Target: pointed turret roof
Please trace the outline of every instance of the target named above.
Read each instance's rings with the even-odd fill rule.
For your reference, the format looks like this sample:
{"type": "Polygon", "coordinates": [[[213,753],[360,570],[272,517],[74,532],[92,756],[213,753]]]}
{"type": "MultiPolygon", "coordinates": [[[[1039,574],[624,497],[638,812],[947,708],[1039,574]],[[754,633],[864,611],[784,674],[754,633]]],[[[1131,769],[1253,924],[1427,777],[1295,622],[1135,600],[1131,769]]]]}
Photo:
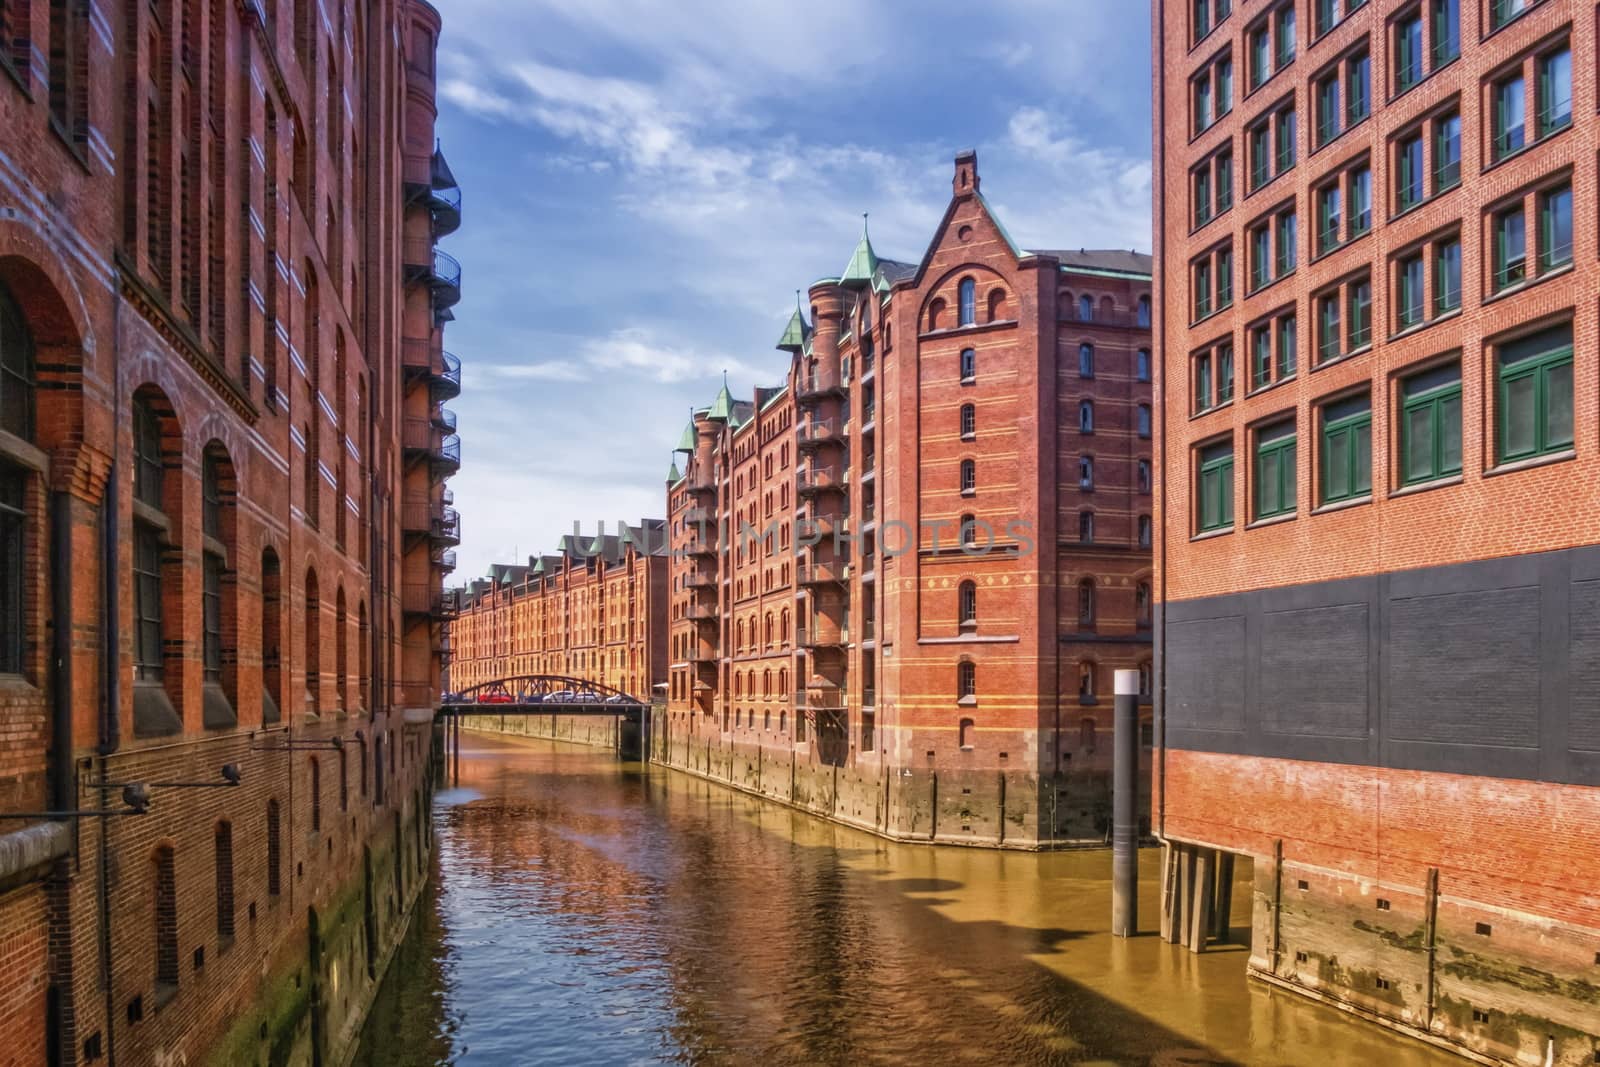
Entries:
{"type": "Polygon", "coordinates": [[[867,216],[863,212],[863,234],[838,282],[844,286],[868,285],[872,283],[879,261],[873,249],[868,235],[866,222],[867,216]]]}
{"type": "Polygon", "coordinates": [[[669,468],[667,479],[667,484],[670,485],[676,484],[682,477],[677,466],[674,458],[669,468]]]}
{"type": "Polygon", "coordinates": [[[796,307],[776,347],[777,349],[797,353],[801,351],[811,336],[812,328],[805,320],[802,309],[799,291],[796,290],[796,307]]]}
{"type": "Polygon", "coordinates": [[[697,446],[697,435],[692,415],[685,427],[675,451],[693,453],[697,446]]]}
{"type": "Polygon", "coordinates": [[[727,384],[726,373],[724,371],[723,384],[712,405],[708,415],[710,419],[726,421],[732,412],[734,401],[727,384]]]}

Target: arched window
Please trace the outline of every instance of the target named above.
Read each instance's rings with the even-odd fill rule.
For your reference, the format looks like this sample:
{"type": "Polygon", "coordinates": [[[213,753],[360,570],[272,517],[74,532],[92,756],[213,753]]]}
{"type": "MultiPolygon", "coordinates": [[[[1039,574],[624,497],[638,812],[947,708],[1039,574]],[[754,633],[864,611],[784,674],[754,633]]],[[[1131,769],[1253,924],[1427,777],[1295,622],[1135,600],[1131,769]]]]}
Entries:
{"type": "Polygon", "coordinates": [[[1096,673],[1095,666],[1092,662],[1084,661],[1080,663],[1079,672],[1080,679],[1079,692],[1080,699],[1093,699],[1096,695],[1096,673]]]}
{"type": "Polygon", "coordinates": [[[1079,538],[1081,544],[1092,544],[1095,538],[1094,515],[1093,511],[1081,511],[1079,517],[1079,538]]]}
{"type": "Polygon", "coordinates": [[[1153,531],[1151,517],[1147,515],[1139,515],[1137,522],[1137,532],[1139,547],[1148,548],[1152,546],[1153,531]]]}
{"type": "Polygon", "coordinates": [[[1153,669],[1150,661],[1143,661],[1138,666],[1139,693],[1140,697],[1149,698],[1153,692],[1153,669]]]}
{"type": "Polygon", "coordinates": [[[1078,623],[1081,629],[1089,629],[1094,627],[1096,618],[1096,589],[1094,579],[1086,578],[1080,581],[1078,585],[1078,623]]]}
{"type": "Polygon", "coordinates": [[[969,403],[961,406],[959,420],[961,438],[969,440],[975,438],[976,424],[975,405],[969,403]]]}
{"type": "Polygon", "coordinates": [[[977,589],[975,581],[967,580],[960,584],[958,594],[958,617],[960,626],[964,628],[972,628],[977,626],[977,589]]]}
{"type": "MultiPolygon", "coordinates": [[[[29,525],[26,509],[26,489],[30,476],[21,468],[0,459],[0,673],[22,673],[26,619],[24,614],[25,532],[29,525]]],[[[34,438],[36,373],[34,343],[19,306],[4,285],[0,283],[0,429],[30,443],[34,438]]]]}
{"type": "Polygon", "coordinates": [[[1140,348],[1136,354],[1136,379],[1141,382],[1149,382],[1151,378],[1151,354],[1148,349],[1140,348]]]}
{"type": "Polygon", "coordinates": [[[1151,626],[1152,611],[1151,585],[1142,581],[1137,584],[1135,597],[1136,605],[1136,622],[1139,627],[1144,628],[1151,626]]]}
{"type": "Polygon", "coordinates": [[[959,325],[968,326],[976,323],[976,308],[975,281],[971,277],[962,279],[958,286],[959,302],[959,325]]]}
{"type": "Polygon", "coordinates": [[[788,725],[787,714],[786,710],[780,710],[779,717],[779,733],[786,733],[788,725]]]}
{"type": "Polygon", "coordinates": [[[233,868],[231,823],[222,820],[215,826],[214,841],[216,895],[216,923],[220,950],[225,949],[234,936],[235,930],[233,868]]]}
{"type": "Polygon", "coordinates": [[[976,544],[977,536],[977,522],[975,516],[971,514],[963,514],[959,521],[959,533],[960,545],[969,546],[976,544]]]}
{"type": "Polygon", "coordinates": [[[969,348],[961,351],[959,368],[961,381],[966,384],[974,381],[976,376],[976,353],[974,349],[969,348]]]}
{"type": "Polygon", "coordinates": [[[943,328],[943,317],[946,306],[942,299],[935,299],[930,303],[928,311],[928,331],[935,331],[943,328]]]}
{"type": "Polygon", "coordinates": [[[1137,483],[1138,491],[1142,493],[1150,493],[1152,489],[1152,477],[1150,460],[1140,459],[1137,463],[1137,483]]]}
{"type": "Polygon", "coordinates": [[[958,664],[957,687],[958,701],[965,703],[972,703],[976,701],[976,671],[975,664],[969,660],[963,660],[958,664]]]}
{"type": "Polygon", "coordinates": [[[1095,352],[1092,344],[1085,342],[1079,345],[1079,373],[1081,378],[1092,379],[1095,375],[1095,352]]]}
{"type": "Polygon", "coordinates": [[[780,614],[780,640],[787,645],[790,639],[790,614],[788,608],[783,608],[780,614]]]}
{"type": "Polygon", "coordinates": [[[780,667],[778,675],[778,695],[784,699],[789,699],[790,695],[787,668],[780,667]]]}
{"type": "Polygon", "coordinates": [[[305,522],[313,529],[318,528],[320,516],[320,495],[319,490],[321,482],[315,419],[304,424],[303,435],[303,485],[305,522]]]}
{"type": "Polygon", "coordinates": [[[744,620],[739,618],[736,622],[736,633],[735,647],[737,651],[743,651],[745,643],[744,634],[744,620]]]}
{"type": "Polygon", "coordinates": [[[152,896],[154,912],[156,1000],[162,1004],[176,993],[179,982],[178,922],[174,851],[171,845],[162,845],[157,848],[152,859],[152,896]]]}
{"type": "Polygon", "coordinates": [[[764,670],[762,678],[762,697],[769,700],[772,695],[772,685],[773,677],[771,669],[769,668],[764,670]]]}
{"type": "Polygon", "coordinates": [[[1092,297],[1088,295],[1083,295],[1079,301],[1078,316],[1080,321],[1092,321],[1094,317],[1094,303],[1092,297]]]}
{"type": "Polygon", "coordinates": [[[233,702],[236,657],[225,654],[225,649],[233,645],[236,635],[236,585],[227,567],[234,545],[236,487],[231,464],[223,444],[213,440],[204,451],[202,470],[202,536],[203,722],[208,729],[238,725],[233,702]]]}
{"type": "Polygon", "coordinates": [[[774,644],[774,616],[770,612],[765,616],[764,623],[764,645],[769,648],[774,644]]]}
{"type": "Polygon", "coordinates": [[[270,896],[277,896],[281,894],[281,822],[279,802],[275,799],[269,799],[266,809],[266,833],[267,891],[270,896]]]}
{"type": "Polygon", "coordinates": [[[975,461],[971,459],[963,459],[960,464],[960,487],[963,495],[975,493],[976,489],[976,474],[975,461]]]}
{"type": "Polygon", "coordinates": [[[1138,298],[1137,309],[1137,323],[1140,328],[1149,328],[1151,324],[1151,301],[1149,295],[1143,295],[1138,298]]]}
{"type": "Polygon", "coordinates": [[[1005,313],[1005,303],[1006,295],[1003,289],[995,288],[988,293],[987,300],[987,321],[991,323],[1001,321],[1005,313]]]}
{"type": "Polygon", "coordinates": [[[308,569],[305,583],[304,628],[305,698],[307,711],[311,714],[319,714],[321,709],[321,643],[319,587],[315,569],[308,569]]]}
{"type": "Polygon", "coordinates": [[[1136,423],[1138,436],[1142,438],[1150,438],[1152,429],[1151,422],[1151,407],[1147,404],[1140,404],[1137,406],[1136,423]]]}
{"type": "Polygon", "coordinates": [[[1085,491],[1092,491],[1094,487],[1094,465],[1093,456],[1080,456],[1079,476],[1080,490],[1085,491]]]}
{"type": "Polygon", "coordinates": [[[1095,428],[1094,411],[1094,405],[1092,400],[1084,399],[1079,402],[1079,424],[1081,433],[1093,433],[1095,428]]]}
{"type": "Polygon", "coordinates": [[[139,736],[160,736],[182,732],[182,721],[166,690],[165,643],[165,597],[169,589],[182,589],[184,576],[179,548],[182,525],[176,512],[181,503],[181,485],[166,480],[167,442],[172,442],[175,465],[181,464],[181,433],[167,398],[151,385],[136,390],[133,403],[134,483],[133,563],[134,595],[134,733],[139,736]]]}
{"type": "Polygon", "coordinates": [[[961,718],[959,722],[958,735],[958,742],[961,749],[965,751],[972,750],[975,740],[975,721],[970,718],[961,718]]]}
{"type": "Polygon", "coordinates": [[[335,650],[336,658],[336,690],[337,710],[341,713],[347,713],[349,709],[347,689],[348,673],[348,617],[344,590],[341,584],[336,592],[335,650]]]}
{"type": "Polygon", "coordinates": [[[321,784],[320,761],[318,757],[312,755],[309,764],[311,819],[311,828],[314,832],[321,830],[321,784]]]}

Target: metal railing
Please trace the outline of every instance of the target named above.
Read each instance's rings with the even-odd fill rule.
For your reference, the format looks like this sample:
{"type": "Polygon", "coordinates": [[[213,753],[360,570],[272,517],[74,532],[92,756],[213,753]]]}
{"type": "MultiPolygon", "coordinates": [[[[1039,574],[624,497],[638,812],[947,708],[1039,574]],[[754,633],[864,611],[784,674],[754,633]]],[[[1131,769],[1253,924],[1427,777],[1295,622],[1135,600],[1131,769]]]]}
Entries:
{"type": "Polygon", "coordinates": [[[843,477],[839,472],[828,469],[800,469],[796,475],[796,487],[801,493],[841,488],[843,484],[843,477]]]}
{"type": "Polygon", "coordinates": [[[434,426],[448,433],[454,433],[457,428],[457,414],[447,408],[439,407],[432,416],[434,426]]]}
{"type": "Polygon", "coordinates": [[[796,566],[796,579],[799,585],[814,585],[838,583],[843,581],[843,564],[837,561],[801,563],[796,566]]]}
{"type": "Polygon", "coordinates": [[[802,446],[820,444],[836,441],[842,436],[839,424],[834,420],[811,420],[801,424],[796,431],[798,443],[802,446]]]}
{"type": "Polygon", "coordinates": [[[461,360],[449,351],[444,351],[432,376],[435,395],[441,397],[453,397],[459,395],[461,390],[461,360]]]}

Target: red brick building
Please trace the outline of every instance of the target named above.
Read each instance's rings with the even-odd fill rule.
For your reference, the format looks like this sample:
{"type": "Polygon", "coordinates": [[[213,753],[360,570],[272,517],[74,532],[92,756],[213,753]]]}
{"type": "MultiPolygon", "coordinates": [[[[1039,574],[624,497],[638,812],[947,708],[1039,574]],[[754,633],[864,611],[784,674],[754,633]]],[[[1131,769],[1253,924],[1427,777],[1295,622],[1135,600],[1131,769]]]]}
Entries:
{"type": "Polygon", "coordinates": [[[454,592],[460,608],[448,626],[450,660],[446,675],[446,690],[457,692],[515,676],[554,675],[605,685],[648,702],[666,679],[667,550],[664,521],[646,519],[636,526],[624,525],[619,533],[564,537],[556,553],[531,557],[527,565],[494,565],[488,576],[454,592]]]}
{"type": "MultiPolygon", "coordinates": [[[[1592,883],[1600,867],[1600,676],[1596,675],[1600,522],[1583,497],[1600,475],[1596,259],[1596,5],[1555,0],[1188,2],[1156,1],[1156,197],[1161,419],[1162,753],[1155,818],[1177,859],[1168,891],[1175,908],[1206,889],[1202,865],[1235,853],[1255,859],[1253,973],[1428,1038],[1503,1062],[1590,1064],[1600,1052],[1600,1001],[1594,983],[1600,904],[1592,883]]],[[[1174,938],[1196,929],[1168,912],[1174,938]]]]}
{"type": "Polygon", "coordinates": [[[865,233],[841,274],[814,282],[778,344],[789,360],[773,374],[780,384],[736,400],[726,386],[686,427],[667,486],[671,549],[668,715],[657,718],[654,757],[898,838],[1023,847],[1102,840],[1108,824],[1112,670],[1149,669],[1151,484],[1150,435],[1149,258],[1128,252],[1032,251],[1016,247],[981,195],[975,154],[956,157],[950,203],[920,261],[880,259],[865,233]]]}
{"type": "Polygon", "coordinates": [[[0,604],[0,946],[0,1027],[9,1063],[309,1062],[346,1053],[423,877],[432,710],[437,703],[440,584],[456,532],[441,482],[460,462],[442,400],[459,391],[458,365],[439,346],[460,277],[432,242],[459,224],[459,195],[434,142],[434,51],[441,20],[425,2],[71,3],[9,2],[0,10],[0,604]],[[121,788],[100,782],[146,784],[149,813],[62,821],[29,813],[121,809],[121,788]]]}

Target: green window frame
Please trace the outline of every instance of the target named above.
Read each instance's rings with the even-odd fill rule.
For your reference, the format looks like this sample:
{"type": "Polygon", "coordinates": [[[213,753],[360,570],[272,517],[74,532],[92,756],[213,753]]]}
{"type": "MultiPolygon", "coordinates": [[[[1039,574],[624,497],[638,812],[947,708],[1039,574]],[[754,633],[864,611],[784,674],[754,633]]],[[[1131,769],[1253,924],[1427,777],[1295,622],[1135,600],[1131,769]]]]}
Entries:
{"type": "Polygon", "coordinates": [[[1460,54],[1460,0],[1434,0],[1432,15],[1432,41],[1433,63],[1435,69],[1458,58],[1460,54]]]}
{"type": "Polygon", "coordinates": [[[1271,280],[1271,230],[1267,224],[1262,224],[1251,231],[1251,290],[1262,288],[1271,280]]]}
{"type": "Polygon", "coordinates": [[[1194,407],[1195,413],[1203,413],[1212,407],[1213,389],[1211,371],[1211,353],[1207,352],[1197,357],[1195,363],[1194,407]]]}
{"type": "Polygon", "coordinates": [[[1498,29],[1528,9],[1532,5],[1532,0],[1491,0],[1491,29],[1498,29]]]}
{"type": "Polygon", "coordinates": [[[1209,0],[1194,0],[1192,9],[1194,26],[1193,31],[1193,37],[1196,42],[1200,41],[1210,33],[1212,27],[1210,19],[1211,4],[1209,0]]]}
{"type": "Polygon", "coordinates": [[[1422,135],[1420,133],[1399,140],[1396,149],[1396,196],[1397,210],[1403,212],[1413,208],[1425,198],[1423,169],[1424,159],[1422,135]]]}
{"type": "Polygon", "coordinates": [[[1194,266],[1194,316],[1197,321],[1212,313],[1212,294],[1211,257],[1202,257],[1194,266]]]}
{"type": "Polygon", "coordinates": [[[1249,43],[1249,78],[1251,90],[1257,88],[1265,82],[1272,72],[1271,61],[1271,48],[1269,27],[1264,23],[1250,34],[1249,43]]]}
{"type": "Polygon", "coordinates": [[[1439,316],[1461,308],[1462,292],[1462,248],[1459,237],[1437,241],[1434,251],[1435,272],[1434,287],[1434,315],[1439,316]]]}
{"type": "Polygon", "coordinates": [[[1270,324],[1264,324],[1251,330],[1252,389],[1259,389],[1271,383],[1272,359],[1272,328],[1270,324]]]}
{"type": "Polygon", "coordinates": [[[1339,0],[1316,0],[1314,11],[1314,24],[1313,31],[1315,36],[1319,37],[1325,34],[1335,26],[1339,20],[1338,12],[1339,0]]]}
{"type": "Polygon", "coordinates": [[[1498,213],[1494,219],[1494,289],[1499,291],[1525,281],[1527,276],[1526,235],[1526,220],[1524,206],[1519,202],[1515,207],[1498,213]]]}
{"type": "Polygon", "coordinates": [[[1573,353],[1571,325],[1549,329],[1501,346],[1497,353],[1497,459],[1501,464],[1566,451],[1573,445],[1573,353]]]}
{"type": "Polygon", "coordinates": [[[1341,294],[1337,291],[1322,295],[1318,300],[1317,326],[1318,330],[1318,362],[1325,363],[1337,359],[1343,354],[1343,338],[1341,316],[1341,294]]]}
{"type": "Polygon", "coordinates": [[[1218,118],[1231,112],[1233,105],[1233,86],[1231,58],[1226,57],[1217,61],[1214,69],[1215,85],[1214,97],[1215,101],[1215,114],[1218,118]]]}
{"type": "Polygon", "coordinates": [[[1423,484],[1462,473],[1462,394],[1459,362],[1411,375],[1401,382],[1400,479],[1404,486],[1423,484]]]}
{"type": "Polygon", "coordinates": [[[1371,105],[1371,56],[1364,51],[1346,61],[1346,127],[1352,126],[1369,116],[1371,105]]]}
{"type": "Polygon", "coordinates": [[[1371,493],[1371,422],[1370,396],[1364,394],[1323,405],[1321,438],[1322,468],[1321,500],[1323,504],[1334,504],[1368,497],[1371,493]]]}
{"type": "Polygon", "coordinates": [[[1423,76],[1423,26],[1420,12],[1413,12],[1411,16],[1395,21],[1395,70],[1396,92],[1403,92],[1419,83],[1423,76]]]}
{"type": "Polygon", "coordinates": [[[1255,491],[1255,519],[1260,520],[1294,513],[1296,509],[1296,434],[1293,418],[1256,432],[1254,481],[1255,491]]]}
{"type": "Polygon", "coordinates": [[[1495,84],[1493,92],[1493,141],[1494,159],[1500,159],[1523,148],[1526,142],[1525,85],[1524,78],[1520,74],[1495,84]]]}
{"type": "Polygon", "coordinates": [[[1397,303],[1396,314],[1398,328],[1402,330],[1416,325],[1424,320],[1424,285],[1425,273],[1423,256],[1419,253],[1401,259],[1397,266],[1397,303]]]}
{"type": "Polygon", "coordinates": [[[1251,170],[1250,174],[1252,190],[1262,187],[1272,178],[1271,163],[1271,122],[1262,122],[1248,131],[1248,146],[1251,170]]]}
{"type": "Polygon", "coordinates": [[[1276,67],[1281,70],[1292,62],[1296,54],[1295,11],[1292,3],[1280,7],[1276,16],[1276,67]]]}
{"type": "Polygon", "coordinates": [[[1348,181],[1346,201],[1347,227],[1347,241],[1370,231],[1372,220],[1371,170],[1369,166],[1361,166],[1350,171],[1348,181]]]}
{"type": "Polygon", "coordinates": [[[1234,355],[1232,341],[1220,343],[1216,351],[1217,404],[1229,403],[1233,398],[1234,390],[1234,355]]]}
{"type": "Polygon", "coordinates": [[[1541,273],[1564,267],[1573,262],[1573,193],[1570,185],[1565,185],[1540,193],[1539,200],[1540,235],[1539,240],[1539,260],[1541,273]]]}
{"type": "Polygon", "coordinates": [[[1340,242],[1341,218],[1341,190],[1338,182],[1334,182],[1319,189],[1317,195],[1318,252],[1324,254],[1338,247],[1340,242]]]}
{"type": "Polygon", "coordinates": [[[1232,151],[1225,151],[1215,156],[1215,167],[1214,186],[1215,206],[1214,215],[1219,215],[1232,207],[1232,151]]]}
{"type": "Polygon", "coordinates": [[[1542,55],[1537,63],[1538,85],[1538,136],[1542,138],[1568,126],[1572,121],[1572,54],[1569,46],[1542,55]]]}
{"type": "Polygon", "coordinates": [[[1295,269],[1297,248],[1296,231],[1296,214],[1292,209],[1279,214],[1275,221],[1275,277],[1283,277],[1295,269]]]}
{"type": "Polygon", "coordinates": [[[1234,462],[1232,444],[1229,440],[1200,449],[1198,468],[1198,531],[1202,534],[1234,526],[1233,501],[1233,470],[1234,462]]]}
{"type": "Polygon", "coordinates": [[[1340,85],[1338,73],[1333,73],[1318,82],[1316,98],[1316,120],[1317,142],[1319,146],[1324,145],[1336,138],[1341,131],[1340,85]]]}
{"type": "Polygon", "coordinates": [[[1195,172],[1193,192],[1195,226],[1200,226],[1210,221],[1213,216],[1212,208],[1211,173],[1210,164],[1203,166],[1195,172]]]}
{"type": "Polygon", "coordinates": [[[1292,107],[1277,112],[1273,126],[1275,131],[1274,154],[1275,174],[1281,175],[1294,167],[1296,160],[1296,130],[1297,122],[1296,113],[1292,107]]]}
{"type": "Polygon", "coordinates": [[[1231,306],[1233,301],[1232,286],[1233,265],[1231,247],[1222,247],[1216,252],[1215,275],[1216,309],[1221,309],[1231,306]]]}
{"type": "Polygon", "coordinates": [[[1434,121],[1434,135],[1433,181],[1435,194],[1457,186],[1461,179],[1461,121],[1459,113],[1452,113],[1434,121]]]}
{"type": "Polygon", "coordinates": [[[1276,380],[1280,381],[1293,376],[1297,368],[1297,320],[1295,315],[1289,314],[1278,317],[1276,322],[1277,344],[1277,371],[1276,380]]]}
{"type": "Polygon", "coordinates": [[[1347,300],[1348,310],[1347,319],[1349,335],[1348,344],[1348,351],[1354,352],[1365,347],[1371,343],[1371,312],[1372,296],[1370,279],[1363,279],[1350,285],[1347,300]]]}

